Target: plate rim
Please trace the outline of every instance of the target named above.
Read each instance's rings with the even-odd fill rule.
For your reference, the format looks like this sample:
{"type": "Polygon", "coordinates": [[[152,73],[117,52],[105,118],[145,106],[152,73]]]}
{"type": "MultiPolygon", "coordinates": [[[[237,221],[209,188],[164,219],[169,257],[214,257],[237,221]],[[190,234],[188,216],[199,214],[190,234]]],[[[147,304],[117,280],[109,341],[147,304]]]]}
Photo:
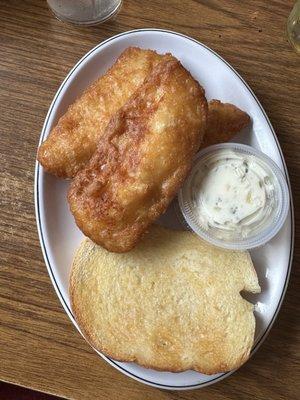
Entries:
{"type": "MultiPolygon", "coordinates": [[[[129,35],[140,32],[156,32],[165,33],[181,37],[193,42],[209,51],[213,54],[233,72],[245,86],[259,107],[269,127],[276,144],[281,160],[290,195],[291,242],[287,272],[283,288],[276,309],[268,326],[259,340],[252,349],[249,358],[255,353],[262,344],[268,335],[277,317],[283,302],[285,296],[289,281],[293,259],[294,248],[295,230],[294,212],[292,192],[288,171],[284,156],[276,134],[270,121],[264,109],[249,85],[231,65],[216,52],[206,45],[199,41],[187,35],[171,30],[156,28],[140,28],[119,33],[99,43],[81,57],[77,63],[73,66],[58,88],[47,112],[41,132],[38,144],[38,148],[44,140],[45,133],[49,119],[56,101],[65,85],[78,67],[86,59],[94,52],[106,44],[120,37],[129,35]]],[[[35,216],[40,244],[45,264],[53,286],[62,306],[73,324],[83,337],[72,312],[62,294],[49,260],[42,229],[40,210],[40,201],[39,182],[41,166],[36,159],[35,166],[34,189],[35,216]]],[[[101,353],[91,346],[102,358],[122,373],[142,383],[158,388],[168,390],[191,390],[205,387],[220,381],[234,373],[236,370],[229,371],[209,381],[197,384],[189,385],[167,385],[153,382],[136,375],[117,364],[116,361],[101,353]]]]}

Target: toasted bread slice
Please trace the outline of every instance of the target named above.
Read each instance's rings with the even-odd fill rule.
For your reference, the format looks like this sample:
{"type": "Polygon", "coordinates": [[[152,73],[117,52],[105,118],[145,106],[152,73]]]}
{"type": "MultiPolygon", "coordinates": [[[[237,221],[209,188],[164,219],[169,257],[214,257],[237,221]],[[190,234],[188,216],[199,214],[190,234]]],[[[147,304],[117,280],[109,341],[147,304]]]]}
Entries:
{"type": "Polygon", "coordinates": [[[256,293],[260,291],[257,276],[248,253],[227,251],[212,246],[201,240],[190,232],[169,230],[158,226],[152,226],[150,231],[134,250],[128,253],[119,254],[111,253],[87,239],[83,241],[75,256],[70,277],[70,293],[72,309],[82,332],[92,346],[103,353],[117,360],[137,363],[143,366],[159,370],[177,372],[191,369],[207,374],[223,372],[237,368],[248,359],[253,343],[255,327],[255,319],[253,313],[253,305],[241,297],[240,292],[244,290],[256,293]]]}

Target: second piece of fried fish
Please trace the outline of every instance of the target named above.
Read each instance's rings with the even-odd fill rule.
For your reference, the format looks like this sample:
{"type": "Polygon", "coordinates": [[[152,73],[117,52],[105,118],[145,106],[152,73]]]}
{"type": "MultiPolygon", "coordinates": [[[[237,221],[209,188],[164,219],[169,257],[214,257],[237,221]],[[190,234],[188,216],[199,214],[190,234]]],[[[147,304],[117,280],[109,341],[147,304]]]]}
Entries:
{"type": "Polygon", "coordinates": [[[167,60],[158,64],[144,83],[124,106],[118,111],[110,122],[92,158],[85,168],[77,174],[71,184],[68,196],[69,205],[77,224],[84,234],[110,251],[121,252],[129,251],[134,246],[150,224],[164,212],[182,184],[190,169],[194,155],[198,150],[206,128],[207,104],[202,88],[182,66],[179,61],[167,60]]]}
{"type": "Polygon", "coordinates": [[[38,151],[38,160],[48,172],[60,177],[71,178],[75,176],[78,171],[84,167],[96,149],[97,144],[113,114],[125,103],[158,63],[165,59],[172,59],[171,54],[159,55],[154,51],[131,47],[125,50],[111,68],[91,85],[86,90],[75,102],[59,120],[57,124],[52,130],[48,138],[43,142],[38,151]]]}
{"type": "Polygon", "coordinates": [[[212,145],[228,141],[236,134],[250,123],[250,118],[248,114],[232,104],[228,103],[223,103],[218,100],[211,100],[208,104],[208,115],[207,126],[204,138],[201,147],[202,148],[212,145]]]}

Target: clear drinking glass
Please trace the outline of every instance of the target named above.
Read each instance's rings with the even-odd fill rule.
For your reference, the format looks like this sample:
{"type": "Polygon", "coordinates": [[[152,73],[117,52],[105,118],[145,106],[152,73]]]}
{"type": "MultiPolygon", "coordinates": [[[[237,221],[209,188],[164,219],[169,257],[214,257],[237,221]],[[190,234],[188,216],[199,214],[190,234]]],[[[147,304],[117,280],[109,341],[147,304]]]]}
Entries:
{"type": "Polygon", "coordinates": [[[287,23],[287,31],[289,40],[292,45],[299,54],[300,52],[300,1],[297,1],[294,6],[289,16],[287,23]]]}
{"type": "Polygon", "coordinates": [[[103,22],[112,17],[118,12],[121,6],[122,0],[47,0],[48,5],[57,18],[63,21],[85,26],[94,25],[103,22]]]}

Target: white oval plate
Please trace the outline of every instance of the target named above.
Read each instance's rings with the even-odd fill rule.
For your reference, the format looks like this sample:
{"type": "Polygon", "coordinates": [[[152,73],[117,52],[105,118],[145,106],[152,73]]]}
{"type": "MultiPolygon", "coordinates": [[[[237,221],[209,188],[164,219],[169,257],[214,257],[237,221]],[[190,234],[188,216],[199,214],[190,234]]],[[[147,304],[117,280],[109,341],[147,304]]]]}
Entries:
{"type": "MultiPolygon", "coordinates": [[[[252,127],[241,133],[234,140],[252,145],[270,156],[284,172],[289,183],[286,165],[276,135],[262,107],[249,87],[232,67],[212,50],[193,39],[175,32],[152,29],[141,29],[120,34],[103,42],[91,50],[78,62],[65,79],[55,96],[47,115],[40,138],[40,143],[47,137],[51,129],[73,101],[88,85],[107,70],[123,50],[129,46],[154,49],[161,53],[170,52],[180,60],[205,89],[208,100],[214,98],[233,103],[248,113],[252,119],[252,127]]],[[[54,287],[65,310],[75,326],[80,331],[71,312],[68,291],[68,278],[73,255],[83,236],[76,226],[69,211],[66,198],[69,182],[58,179],[44,172],[42,167],[37,163],[35,178],[35,202],[37,223],[41,245],[47,268],[54,287]]],[[[291,203],[290,212],[283,228],[273,240],[263,247],[250,252],[257,272],[262,291],[259,295],[246,296],[256,305],[256,313],[257,326],[254,346],[252,352],[256,351],[269,331],[279,310],[287,285],[290,271],[293,249],[294,231],[293,208],[291,203]]],[[[125,374],[141,382],[164,389],[186,389],[199,388],[219,381],[233,372],[208,376],[192,371],[177,373],[160,372],[143,368],[133,363],[123,363],[115,361],[99,353],[105,360],[125,374]]],[[[173,204],[160,222],[167,225],[176,223],[173,204]]]]}

